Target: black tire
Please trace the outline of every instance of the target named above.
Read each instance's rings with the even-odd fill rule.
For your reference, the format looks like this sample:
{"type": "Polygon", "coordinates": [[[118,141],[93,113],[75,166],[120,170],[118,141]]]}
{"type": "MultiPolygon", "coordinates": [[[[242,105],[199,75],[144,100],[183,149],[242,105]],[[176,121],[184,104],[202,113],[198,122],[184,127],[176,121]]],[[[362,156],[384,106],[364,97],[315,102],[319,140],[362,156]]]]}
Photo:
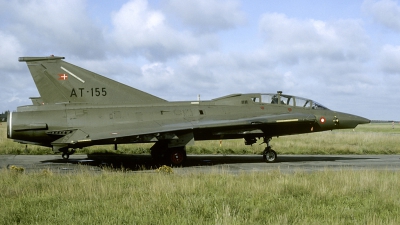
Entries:
{"type": "Polygon", "coordinates": [[[273,163],[277,161],[277,153],[273,150],[269,148],[269,149],[266,148],[263,153],[263,158],[266,163],[273,163]]]}
{"type": "Polygon", "coordinates": [[[150,153],[152,157],[154,160],[158,160],[162,158],[163,158],[164,154],[164,151],[163,151],[159,149],[152,149],[150,153]]]}
{"type": "Polygon", "coordinates": [[[168,149],[168,145],[167,142],[158,141],[160,142],[156,142],[151,148],[151,149],[150,153],[154,161],[158,163],[163,163],[164,159],[168,149]]]}
{"type": "Polygon", "coordinates": [[[69,156],[71,156],[67,153],[62,153],[62,158],[65,159],[69,159],[69,156]]]}
{"type": "Polygon", "coordinates": [[[186,160],[187,156],[186,152],[185,147],[175,147],[177,148],[173,148],[169,149],[165,155],[165,158],[168,164],[175,167],[182,166],[186,160]]]}

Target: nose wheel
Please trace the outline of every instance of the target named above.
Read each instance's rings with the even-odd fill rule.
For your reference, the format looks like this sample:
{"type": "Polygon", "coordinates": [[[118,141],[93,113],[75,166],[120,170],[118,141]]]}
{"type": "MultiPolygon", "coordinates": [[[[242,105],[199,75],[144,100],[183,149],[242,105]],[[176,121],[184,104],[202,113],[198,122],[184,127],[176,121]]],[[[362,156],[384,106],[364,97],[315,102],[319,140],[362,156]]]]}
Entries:
{"type": "Polygon", "coordinates": [[[269,138],[264,137],[264,141],[267,145],[263,152],[263,158],[265,162],[269,163],[273,163],[277,161],[277,153],[273,150],[272,149],[269,143],[270,142],[272,138],[268,137],[269,138]]]}
{"type": "Polygon", "coordinates": [[[277,158],[277,153],[268,146],[269,147],[266,147],[263,153],[263,157],[264,161],[268,163],[272,163],[276,162],[277,158]]]}

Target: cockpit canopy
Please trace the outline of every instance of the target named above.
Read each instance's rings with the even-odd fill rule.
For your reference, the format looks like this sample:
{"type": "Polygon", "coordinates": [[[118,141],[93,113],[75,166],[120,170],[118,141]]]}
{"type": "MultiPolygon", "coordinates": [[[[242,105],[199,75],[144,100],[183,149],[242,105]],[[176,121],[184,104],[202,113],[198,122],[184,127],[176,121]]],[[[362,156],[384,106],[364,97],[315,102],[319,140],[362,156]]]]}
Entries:
{"type": "Polygon", "coordinates": [[[272,104],[277,104],[307,108],[316,109],[324,109],[322,110],[328,109],[328,108],[312,100],[294,96],[288,95],[284,95],[280,93],[276,94],[260,94],[260,99],[256,98],[258,97],[254,97],[251,99],[255,102],[265,103],[272,104]]]}
{"type": "Polygon", "coordinates": [[[234,94],[222,97],[212,100],[218,102],[218,104],[249,104],[252,102],[258,104],[270,104],[285,105],[293,107],[301,107],[309,109],[327,110],[328,108],[310,99],[288,95],[284,95],[280,91],[275,94],[269,94],[271,93],[263,94],[258,93],[248,94],[234,94]]]}

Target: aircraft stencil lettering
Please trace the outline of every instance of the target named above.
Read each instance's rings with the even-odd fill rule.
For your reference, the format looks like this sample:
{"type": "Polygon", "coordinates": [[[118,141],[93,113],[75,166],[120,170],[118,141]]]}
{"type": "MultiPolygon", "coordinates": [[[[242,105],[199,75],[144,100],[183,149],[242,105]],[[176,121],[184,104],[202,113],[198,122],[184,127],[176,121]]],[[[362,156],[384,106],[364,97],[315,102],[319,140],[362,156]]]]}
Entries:
{"type": "Polygon", "coordinates": [[[26,62],[41,97],[31,98],[33,105],[17,107],[17,111],[8,113],[7,137],[21,143],[27,143],[50,147],[56,152],[60,152],[66,160],[76,149],[94,145],[138,143],[155,143],[151,148],[151,155],[157,159],[163,159],[173,165],[181,165],[186,159],[185,145],[190,145],[199,140],[244,139],[246,145],[251,145],[262,138],[267,145],[262,155],[266,162],[276,162],[277,155],[270,145],[272,137],[337,129],[354,128],[359,124],[370,123],[368,119],[354,115],[333,111],[310,99],[284,94],[280,92],[269,94],[256,93],[242,94],[234,94],[206,101],[170,102],[107,78],[64,61],[64,57],[52,56],[48,57],[20,57],[19,61],[26,62]]]}
{"type": "Polygon", "coordinates": [[[84,94],[93,97],[97,97],[106,96],[107,94],[106,88],[104,87],[102,88],[90,88],[90,90],[85,90],[85,88],[77,88],[77,90],[74,89],[76,88],[72,88],[71,92],[70,97],[83,97],[84,94]]]}

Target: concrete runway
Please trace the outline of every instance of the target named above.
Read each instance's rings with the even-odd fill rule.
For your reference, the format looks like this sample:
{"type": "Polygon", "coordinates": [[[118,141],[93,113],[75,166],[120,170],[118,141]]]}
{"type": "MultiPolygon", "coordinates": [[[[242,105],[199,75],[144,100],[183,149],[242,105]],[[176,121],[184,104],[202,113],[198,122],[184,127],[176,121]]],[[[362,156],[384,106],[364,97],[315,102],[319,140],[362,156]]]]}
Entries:
{"type": "MultiPolygon", "coordinates": [[[[278,162],[272,164],[263,162],[261,155],[188,155],[187,161],[183,167],[179,168],[174,168],[174,172],[178,174],[195,173],[231,173],[236,174],[240,173],[257,172],[280,171],[284,173],[292,173],[298,171],[309,172],[327,170],[340,170],[344,169],[361,170],[367,169],[374,170],[383,170],[400,171],[400,155],[278,155],[278,162]]],[[[128,170],[134,172],[153,172],[159,165],[153,161],[150,155],[106,155],[72,155],[69,160],[62,159],[60,155],[0,155],[0,168],[8,168],[13,165],[25,168],[26,173],[40,171],[44,169],[50,169],[56,173],[72,173],[80,171],[87,171],[100,172],[105,168],[119,169],[123,167],[128,170]]]]}

